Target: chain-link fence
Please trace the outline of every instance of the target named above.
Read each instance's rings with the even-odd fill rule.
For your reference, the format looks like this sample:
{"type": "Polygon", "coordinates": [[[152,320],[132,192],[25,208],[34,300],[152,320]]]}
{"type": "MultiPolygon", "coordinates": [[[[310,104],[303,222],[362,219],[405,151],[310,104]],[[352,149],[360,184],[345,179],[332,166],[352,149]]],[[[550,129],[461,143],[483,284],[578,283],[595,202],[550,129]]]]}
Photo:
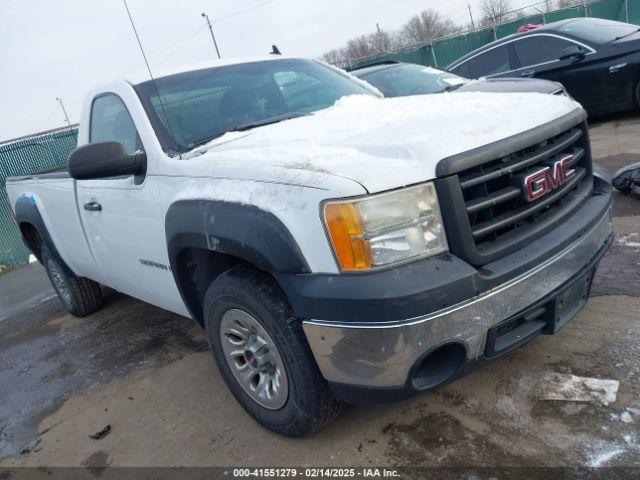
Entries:
{"type": "Polygon", "coordinates": [[[358,68],[377,63],[391,60],[435,67],[444,68],[466,54],[493,41],[515,33],[520,26],[530,24],[550,23],[571,18],[592,17],[621,21],[640,25],[640,0],[608,0],[584,1],[579,5],[547,13],[539,13],[523,16],[509,22],[472,31],[462,35],[457,35],[407,47],[401,50],[359,60],[343,66],[349,69],[358,68]]]}
{"type": "Polygon", "coordinates": [[[29,253],[23,243],[18,229],[12,216],[5,188],[6,177],[39,173],[65,167],[70,152],[77,146],[77,125],[45,132],[0,143],[0,265],[15,265],[27,262],[29,253]]]}

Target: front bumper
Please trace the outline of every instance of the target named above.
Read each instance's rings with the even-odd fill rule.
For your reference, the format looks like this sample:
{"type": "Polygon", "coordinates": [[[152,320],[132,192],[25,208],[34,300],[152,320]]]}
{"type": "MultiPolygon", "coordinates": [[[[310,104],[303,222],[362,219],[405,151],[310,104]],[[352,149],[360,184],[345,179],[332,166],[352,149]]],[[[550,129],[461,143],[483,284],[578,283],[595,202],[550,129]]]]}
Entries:
{"type": "MultiPolygon", "coordinates": [[[[487,337],[492,327],[516,316],[551,297],[583,272],[594,268],[612,241],[611,204],[610,192],[601,190],[601,194],[593,197],[565,224],[530,245],[531,249],[546,249],[553,254],[539,255],[536,265],[527,262],[525,271],[511,269],[520,273],[506,280],[499,274],[501,265],[521,257],[521,253],[512,258],[506,257],[483,273],[490,278],[500,278],[500,283],[477,295],[423,315],[402,320],[372,321],[362,318],[357,321],[322,320],[310,319],[303,322],[303,328],[322,374],[342,398],[353,399],[355,391],[366,391],[371,400],[377,400],[371,393],[370,388],[390,399],[401,398],[423,390],[411,382],[412,371],[425,355],[442,345],[458,344],[464,347],[465,363],[449,380],[484,360],[487,337]],[[564,235],[562,248],[553,250],[552,246],[564,235]],[[571,230],[570,237],[565,229],[571,230]]],[[[447,278],[447,272],[440,270],[440,277],[447,278]]],[[[438,299],[432,299],[432,303],[437,305],[438,299]]],[[[403,301],[397,305],[402,310],[403,301]]]]}

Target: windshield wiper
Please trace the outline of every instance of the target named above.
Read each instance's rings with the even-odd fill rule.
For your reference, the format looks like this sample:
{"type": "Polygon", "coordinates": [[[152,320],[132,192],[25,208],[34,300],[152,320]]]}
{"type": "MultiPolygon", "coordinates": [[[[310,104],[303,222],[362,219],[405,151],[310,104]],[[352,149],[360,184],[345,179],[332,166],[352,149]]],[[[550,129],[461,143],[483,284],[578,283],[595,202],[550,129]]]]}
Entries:
{"type": "Polygon", "coordinates": [[[205,144],[208,143],[213,140],[220,137],[226,133],[227,132],[222,132],[205,138],[201,140],[195,142],[188,145],[188,150],[191,150],[197,147],[205,144]]]}
{"type": "Polygon", "coordinates": [[[627,34],[620,36],[619,36],[608,42],[606,43],[609,44],[619,40],[623,39],[635,33],[640,32],[640,28],[637,29],[627,34]]]}
{"type": "Polygon", "coordinates": [[[278,123],[286,120],[310,115],[310,113],[300,112],[291,112],[280,115],[238,125],[228,130],[229,132],[246,131],[255,128],[267,125],[278,123]]]}
{"type": "Polygon", "coordinates": [[[458,89],[464,85],[464,83],[461,83],[453,85],[448,85],[448,86],[444,88],[443,92],[450,92],[458,89]]]}
{"type": "Polygon", "coordinates": [[[263,126],[280,122],[286,120],[300,117],[310,115],[310,113],[300,112],[291,112],[264,119],[235,126],[225,131],[205,138],[190,144],[187,148],[190,150],[206,144],[220,137],[229,132],[237,132],[244,131],[263,126]]]}

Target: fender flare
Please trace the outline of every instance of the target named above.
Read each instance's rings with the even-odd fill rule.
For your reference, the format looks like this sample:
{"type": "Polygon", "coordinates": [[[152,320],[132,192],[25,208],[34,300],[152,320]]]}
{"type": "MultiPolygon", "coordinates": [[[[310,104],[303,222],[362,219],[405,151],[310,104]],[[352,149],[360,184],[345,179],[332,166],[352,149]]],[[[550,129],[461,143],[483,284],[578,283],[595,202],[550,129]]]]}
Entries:
{"type": "Polygon", "coordinates": [[[192,199],[176,201],[169,206],[165,219],[165,226],[168,255],[172,273],[181,296],[193,318],[200,320],[200,302],[189,287],[191,280],[188,266],[181,264],[180,255],[186,249],[194,248],[223,254],[236,257],[249,263],[261,270],[273,273],[308,274],[310,269],[298,245],[285,225],[274,214],[253,206],[216,200],[192,199]]]}
{"type": "MultiPolygon", "coordinates": [[[[18,227],[22,224],[29,224],[34,227],[43,243],[48,249],[52,256],[65,272],[68,275],[75,276],[75,274],[62,258],[57,249],[50,235],[43,219],[38,209],[35,197],[27,194],[22,194],[17,200],[15,206],[15,216],[18,227]]],[[[41,253],[37,251],[33,251],[28,240],[24,235],[20,227],[20,231],[23,241],[36,257],[41,264],[42,262],[41,253]]]]}

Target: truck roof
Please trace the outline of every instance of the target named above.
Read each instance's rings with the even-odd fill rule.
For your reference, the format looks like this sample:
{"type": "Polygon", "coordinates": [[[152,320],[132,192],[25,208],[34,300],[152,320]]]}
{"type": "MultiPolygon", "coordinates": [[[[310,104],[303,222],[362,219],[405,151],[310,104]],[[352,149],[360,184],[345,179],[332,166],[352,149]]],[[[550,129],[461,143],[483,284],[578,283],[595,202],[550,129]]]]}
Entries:
{"type": "MultiPolygon", "coordinates": [[[[291,57],[279,55],[265,55],[267,56],[245,57],[237,57],[218,59],[213,59],[205,61],[182,65],[164,67],[160,68],[152,68],[153,77],[157,79],[181,73],[199,70],[216,67],[262,61],[274,61],[278,60],[299,58],[301,57],[291,57]]],[[[132,84],[138,84],[150,80],[147,69],[124,75],[122,79],[132,84]]]]}

